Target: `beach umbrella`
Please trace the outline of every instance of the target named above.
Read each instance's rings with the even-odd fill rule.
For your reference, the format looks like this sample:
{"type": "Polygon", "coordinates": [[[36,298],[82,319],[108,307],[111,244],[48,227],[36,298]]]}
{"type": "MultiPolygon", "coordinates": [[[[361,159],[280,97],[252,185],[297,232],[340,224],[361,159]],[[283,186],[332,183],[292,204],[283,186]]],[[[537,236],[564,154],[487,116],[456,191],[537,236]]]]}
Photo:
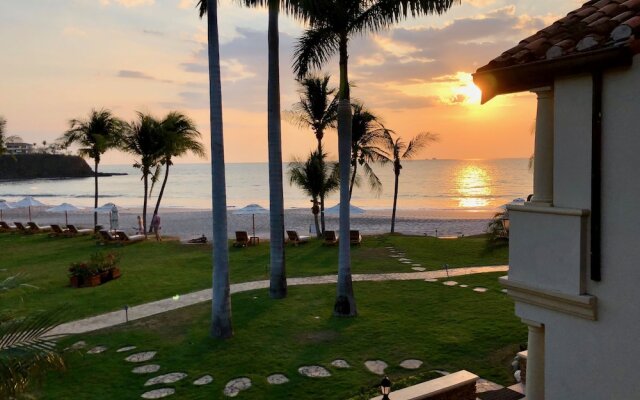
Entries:
{"type": "Polygon", "coordinates": [[[14,207],[10,205],[10,204],[3,200],[4,201],[0,201],[0,220],[3,220],[3,218],[2,214],[3,210],[13,209],[14,207]]]}
{"type": "Polygon", "coordinates": [[[119,214],[118,209],[114,204],[113,206],[110,215],[110,227],[113,232],[119,228],[119,214]]]}
{"type": "Polygon", "coordinates": [[[114,206],[115,207],[117,206],[113,203],[105,203],[105,204],[97,208],[93,208],[92,211],[100,213],[111,213],[114,206]]]}
{"type": "Polygon", "coordinates": [[[255,214],[268,214],[269,210],[266,209],[257,204],[250,204],[240,209],[231,212],[235,215],[252,215],[253,231],[253,235],[255,238],[255,214]]]}
{"type": "MultiPolygon", "coordinates": [[[[326,209],[325,210],[325,215],[339,215],[340,211],[340,203],[339,203],[334,206],[326,209]]],[[[353,215],[364,214],[365,210],[352,204],[350,204],[350,214],[353,215]]]]}
{"type": "Polygon", "coordinates": [[[44,211],[55,213],[60,212],[64,212],[65,214],[65,225],[68,225],[68,212],[72,212],[82,210],[82,208],[74,206],[74,205],[67,203],[61,203],[63,204],[48,209],[44,211]]]}
{"type": "Polygon", "coordinates": [[[47,205],[35,199],[31,196],[28,196],[18,202],[14,203],[14,207],[19,208],[23,208],[27,207],[29,211],[29,222],[31,222],[31,207],[43,206],[47,205]]]}

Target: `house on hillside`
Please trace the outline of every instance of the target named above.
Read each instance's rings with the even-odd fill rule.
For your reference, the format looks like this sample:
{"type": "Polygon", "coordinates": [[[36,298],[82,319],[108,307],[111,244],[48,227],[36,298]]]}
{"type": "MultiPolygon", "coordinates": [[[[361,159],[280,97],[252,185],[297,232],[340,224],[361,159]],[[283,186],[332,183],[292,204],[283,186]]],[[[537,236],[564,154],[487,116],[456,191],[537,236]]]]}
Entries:
{"type": "Polygon", "coordinates": [[[500,55],[474,74],[474,81],[482,90],[484,103],[501,94],[531,91],[537,94],[537,115],[535,137],[534,196],[524,205],[510,205],[510,272],[501,280],[515,302],[515,312],[529,328],[526,380],[527,400],[621,400],[640,399],[638,363],[640,359],[640,177],[638,173],[640,149],[640,0],[602,0],[591,1],[500,55]]]}
{"type": "Polygon", "coordinates": [[[7,149],[6,153],[11,155],[24,154],[30,154],[34,152],[34,148],[33,144],[17,142],[6,142],[6,149],[7,149]]]}

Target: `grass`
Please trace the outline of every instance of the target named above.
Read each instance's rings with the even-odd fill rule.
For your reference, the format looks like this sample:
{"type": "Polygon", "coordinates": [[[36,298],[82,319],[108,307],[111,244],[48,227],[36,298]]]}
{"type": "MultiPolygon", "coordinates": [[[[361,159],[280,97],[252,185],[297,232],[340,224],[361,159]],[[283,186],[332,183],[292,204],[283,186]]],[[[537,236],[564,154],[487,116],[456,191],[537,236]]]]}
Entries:
{"type": "Polygon", "coordinates": [[[64,346],[82,338],[90,345],[106,345],[110,350],[101,354],[71,353],[68,358],[69,371],[65,373],[51,372],[36,397],[43,399],[78,398],[105,399],[135,399],[145,391],[144,382],[151,377],[131,374],[132,365],[122,360],[127,354],[114,352],[121,346],[136,345],[140,351],[158,350],[155,362],[163,368],[156,374],[181,371],[189,374],[188,379],[167,386],[176,388],[176,397],[182,399],[223,398],[222,391],[228,380],[243,376],[252,379],[253,387],[238,397],[249,399],[281,399],[358,398],[359,393],[379,383],[380,377],[367,372],[363,364],[366,360],[382,359],[390,365],[387,371],[392,381],[399,382],[412,376],[427,379],[434,376],[429,371],[436,369],[451,371],[467,369],[485,378],[504,384],[512,382],[510,363],[520,344],[526,342],[526,330],[513,313],[513,302],[498,289],[497,278],[499,273],[456,278],[459,282],[489,288],[488,293],[477,293],[472,290],[419,281],[391,282],[358,282],[354,285],[360,315],[355,318],[335,318],[330,315],[335,294],[335,285],[291,287],[289,297],[283,300],[270,300],[266,289],[232,295],[235,336],[225,342],[209,338],[210,304],[205,303],[79,337],[65,339],[64,346]],[[312,379],[303,377],[296,372],[302,365],[323,365],[332,373],[332,378],[312,379]],[[419,371],[404,371],[397,365],[406,358],[417,358],[426,362],[419,371]],[[268,385],[265,378],[272,373],[283,373],[291,380],[280,387],[268,385]],[[204,374],[212,374],[214,382],[206,387],[195,387],[190,382],[204,374]],[[347,370],[337,370],[329,365],[335,358],[345,358],[353,367],[347,370]]]}
{"type": "MultiPolygon", "coordinates": [[[[87,260],[93,252],[106,249],[96,245],[95,240],[88,237],[70,238],[50,238],[45,235],[26,235],[0,234],[0,246],[2,253],[0,260],[0,279],[19,273],[30,284],[36,286],[37,290],[15,290],[1,294],[0,311],[10,310],[18,314],[49,309],[51,305],[67,305],[66,319],[71,320],[120,309],[127,305],[134,305],[211,287],[211,246],[184,246],[175,241],[137,243],[129,246],[108,248],[121,254],[122,278],[94,288],[74,289],[68,287],[67,269],[71,262],[87,260]]],[[[393,246],[405,252],[407,257],[431,270],[441,268],[446,262],[450,267],[504,264],[508,261],[506,249],[490,254],[484,252],[485,238],[467,238],[452,240],[394,235],[366,236],[362,246],[352,247],[352,273],[412,272],[410,267],[390,257],[386,246],[393,246]]],[[[337,247],[325,247],[317,239],[305,245],[286,248],[286,264],[288,277],[335,274],[337,270],[337,247]]],[[[232,283],[268,279],[269,267],[269,245],[263,244],[256,247],[230,249],[230,278],[232,283]]]]}

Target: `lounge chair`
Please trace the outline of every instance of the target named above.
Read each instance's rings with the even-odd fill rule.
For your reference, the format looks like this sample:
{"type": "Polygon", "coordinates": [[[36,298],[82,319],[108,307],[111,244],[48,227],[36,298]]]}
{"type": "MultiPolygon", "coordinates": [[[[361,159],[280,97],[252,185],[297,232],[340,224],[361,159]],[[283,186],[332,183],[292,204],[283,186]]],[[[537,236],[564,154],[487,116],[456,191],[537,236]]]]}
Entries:
{"type": "Polygon", "coordinates": [[[338,236],[335,231],[331,230],[326,230],[324,233],[324,245],[334,245],[338,244],[338,236]]]}
{"type": "Polygon", "coordinates": [[[10,225],[8,224],[4,221],[0,221],[0,232],[13,232],[17,231],[17,227],[14,225],[10,225]]]}
{"type": "Polygon", "coordinates": [[[350,244],[353,245],[360,245],[362,242],[362,237],[359,231],[360,230],[351,230],[350,233],[350,244]]]}
{"type": "Polygon", "coordinates": [[[233,244],[234,247],[245,247],[249,245],[249,239],[248,232],[244,231],[236,231],[235,233],[236,239],[234,243],[233,244]]]}
{"type": "Polygon", "coordinates": [[[19,232],[28,234],[29,233],[33,233],[33,231],[29,228],[31,227],[26,227],[20,222],[14,222],[15,227],[16,227],[19,232]]]}
{"type": "Polygon", "coordinates": [[[51,226],[48,225],[44,226],[39,226],[37,223],[33,222],[28,222],[27,224],[33,233],[39,233],[48,232],[52,230],[51,226]]]}
{"type": "Polygon", "coordinates": [[[55,224],[52,224],[51,227],[52,232],[48,235],[52,236],[70,236],[70,232],[68,228],[63,228],[59,225],[55,224]]]}
{"type": "Polygon", "coordinates": [[[100,234],[101,242],[105,244],[116,243],[121,243],[122,241],[119,236],[115,235],[112,235],[110,231],[104,230],[100,230],[99,233],[100,234]]]}
{"type": "Polygon", "coordinates": [[[299,236],[297,232],[298,231],[286,231],[288,236],[289,242],[296,246],[300,244],[307,243],[309,240],[309,236],[299,236]]]}
{"type": "Polygon", "coordinates": [[[129,236],[123,231],[116,231],[116,236],[124,243],[132,243],[145,240],[146,239],[145,235],[133,235],[129,236]]]}
{"type": "Polygon", "coordinates": [[[67,229],[68,228],[70,234],[75,235],[87,235],[93,233],[93,229],[79,229],[74,225],[67,225],[67,229]]]}

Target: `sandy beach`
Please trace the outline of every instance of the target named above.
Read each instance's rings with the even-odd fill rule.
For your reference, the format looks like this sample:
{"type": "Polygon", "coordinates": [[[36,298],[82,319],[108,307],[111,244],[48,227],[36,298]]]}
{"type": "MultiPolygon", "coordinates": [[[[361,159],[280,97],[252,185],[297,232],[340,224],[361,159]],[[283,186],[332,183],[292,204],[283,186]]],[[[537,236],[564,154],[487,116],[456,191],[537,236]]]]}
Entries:
{"type": "MultiPolygon", "coordinates": [[[[396,232],[404,234],[438,236],[448,236],[473,235],[485,232],[491,214],[486,212],[480,213],[472,213],[461,211],[447,211],[447,219],[442,212],[423,210],[398,210],[396,220],[396,232]]],[[[182,240],[186,240],[203,235],[210,239],[212,235],[213,218],[210,210],[175,208],[168,207],[160,210],[162,221],[162,235],[178,237],[182,240]]],[[[352,216],[351,229],[359,229],[363,235],[387,233],[390,229],[390,210],[369,210],[364,214],[352,216]]],[[[297,230],[300,235],[308,234],[314,218],[308,209],[290,209],[285,211],[285,226],[287,230],[297,230]]],[[[252,234],[252,215],[235,215],[231,209],[228,213],[228,236],[233,239],[235,230],[245,230],[252,234]]],[[[133,208],[119,208],[119,228],[128,232],[134,232],[137,226],[136,217],[141,214],[141,210],[133,208]]],[[[46,212],[44,208],[32,208],[32,219],[39,224],[44,225],[53,223],[64,224],[65,220],[64,214],[46,212]]],[[[262,239],[269,239],[269,214],[256,214],[255,219],[256,235],[262,239]]],[[[69,223],[84,227],[93,226],[93,213],[86,211],[68,214],[69,223]]],[[[4,220],[9,222],[16,221],[28,221],[27,209],[13,209],[4,212],[4,220]]],[[[338,230],[338,217],[334,215],[327,215],[326,220],[327,229],[338,230]]],[[[99,224],[109,227],[109,214],[99,214],[99,224]]],[[[151,218],[151,212],[149,212],[149,222],[151,218]]]]}

